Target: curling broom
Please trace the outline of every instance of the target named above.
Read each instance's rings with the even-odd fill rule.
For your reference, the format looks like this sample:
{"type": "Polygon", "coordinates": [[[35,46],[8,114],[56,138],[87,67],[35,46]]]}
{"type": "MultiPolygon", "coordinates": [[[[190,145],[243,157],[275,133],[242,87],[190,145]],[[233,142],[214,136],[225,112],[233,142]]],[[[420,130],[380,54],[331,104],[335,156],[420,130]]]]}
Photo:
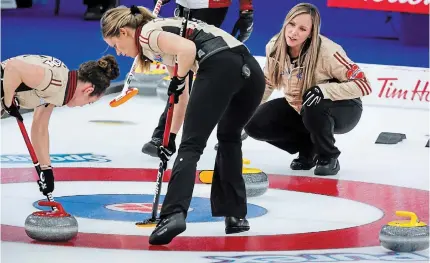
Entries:
{"type": "MultiPolygon", "coordinates": [[[[44,181],[43,171],[40,166],[39,162],[32,144],[22,119],[16,118],[17,122],[18,125],[28,150],[37,174],[40,180],[44,181]]],[[[55,202],[53,197],[52,192],[46,195],[49,202],[55,202]]],[[[57,209],[54,207],[51,208],[55,211],[57,209]]]]}
{"type": "MultiPolygon", "coordinates": [[[[109,105],[112,107],[117,107],[121,105],[126,102],[133,97],[138,94],[138,89],[136,88],[131,88],[129,87],[132,80],[133,79],[135,70],[137,65],[138,57],[138,55],[134,60],[130,71],[126,78],[123,89],[122,89],[121,93],[112,100],[110,101],[109,105]]],[[[161,8],[162,4],[162,0],[158,0],[153,11],[153,15],[157,17],[161,8]]]]}
{"type": "MultiPolygon", "coordinates": [[[[142,227],[155,227],[161,219],[157,218],[159,201],[160,197],[162,182],[165,170],[167,169],[167,161],[160,160],[160,163],[157,175],[155,191],[152,207],[152,214],[151,218],[147,219],[142,222],[137,222],[135,226],[142,227]]],[[[169,104],[163,138],[163,147],[167,148],[169,143],[169,138],[174,109],[174,93],[169,98],[169,104]]],[[[188,13],[188,17],[185,19],[181,28],[180,35],[184,38],[186,34],[187,22],[189,18],[189,11],[188,13]]],[[[177,76],[178,65],[176,62],[174,70],[174,75],[177,76]]]]}

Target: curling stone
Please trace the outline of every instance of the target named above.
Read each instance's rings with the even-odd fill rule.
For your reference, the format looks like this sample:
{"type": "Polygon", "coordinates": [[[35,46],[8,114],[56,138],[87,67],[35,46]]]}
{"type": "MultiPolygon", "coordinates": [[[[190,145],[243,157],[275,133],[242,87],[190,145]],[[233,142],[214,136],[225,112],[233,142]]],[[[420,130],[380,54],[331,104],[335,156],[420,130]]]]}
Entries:
{"type": "Polygon", "coordinates": [[[135,72],[134,77],[130,82],[130,86],[139,89],[139,94],[147,96],[157,96],[157,88],[158,84],[164,77],[169,76],[169,74],[165,66],[157,62],[153,62],[150,66],[149,72],[144,72],[138,68],[135,72]]]}
{"type": "MultiPolygon", "coordinates": [[[[242,171],[242,175],[245,183],[246,193],[247,197],[257,197],[262,195],[268,190],[269,186],[269,182],[268,175],[261,170],[260,169],[243,167],[242,171]]],[[[213,170],[204,170],[199,173],[199,180],[203,183],[208,184],[212,184],[213,170]]],[[[243,159],[243,164],[246,165],[250,164],[250,160],[246,159],[243,159]]]]}
{"type": "Polygon", "coordinates": [[[38,202],[39,206],[44,206],[53,207],[57,210],[51,211],[40,211],[30,214],[27,218],[25,222],[25,231],[28,236],[33,239],[39,241],[59,242],[63,241],[67,241],[73,238],[77,235],[78,231],[78,223],[76,219],[71,215],[65,212],[65,211],[60,203],[47,201],[38,202]]]}
{"type": "Polygon", "coordinates": [[[168,94],[168,89],[170,82],[170,75],[166,76],[159,82],[157,86],[157,90],[156,91],[159,98],[164,101],[167,101],[169,97],[168,94]]]}
{"type": "Polygon", "coordinates": [[[420,221],[417,217],[415,213],[404,211],[396,211],[396,216],[406,217],[410,217],[410,220],[402,220],[389,222],[388,224],[383,226],[380,232],[379,237],[380,242],[383,247],[396,252],[411,252],[423,250],[429,248],[429,227],[425,223],[420,221]]]}

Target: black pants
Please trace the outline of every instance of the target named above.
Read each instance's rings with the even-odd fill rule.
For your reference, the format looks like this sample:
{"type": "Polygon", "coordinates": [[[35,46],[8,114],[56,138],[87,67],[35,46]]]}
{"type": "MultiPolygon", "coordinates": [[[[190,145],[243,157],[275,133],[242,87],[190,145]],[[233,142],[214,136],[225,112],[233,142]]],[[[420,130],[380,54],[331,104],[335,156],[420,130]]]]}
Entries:
{"type": "Polygon", "coordinates": [[[362,108],[360,100],[344,100],[340,101],[322,100],[319,104],[309,107],[303,107],[300,114],[290,106],[288,102],[283,98],[279,98],[266,102],[260,106],[253,117],[245,128],[249,136],[257,140],[265,141],[275,146],[292,154],[299,152],[301,155],[308,156],[314,152],[317,153],[319,159],[337,158],[340,154],[339,150],[335,145],[335,141],[334,134],[343,134],[352,130],[357,124],[361,118],[362,108]]]}
{"type": "MultiPolygon", "coordinates": [[[[204,8],[202,9],[191,9],[190,18],[194,18],[205,22],[213,25],[217,27],[220,27],[224,20],[227,12],[229,8],[204,8]]],[[[169,106],[168,100],[166,106],[164,110],[159,119],[158,124],[153,133],[152,138],[162,140],[164,132],[167,117],[167,113],[169,106]]],[[[184,16],[184,9],[181,5],[177,5],[178,14],[179,18],[184,16]]],[[[190,89],[191,92],[191,86],[190,89]]]]}
{"type": "Polygon", "coordinates": [[[186,215],[191,202],[196,174],[197,163],[206,146],[209,137],[216,125],[219,146],[216,157],[211,192],[211,207],[213,216],[228,216],[245,217],[247,213],[247,203],[245,186],[242,175],[242,148],[241,133],[244,127],[256,110],[263,96],[265,85],[264,75],[256,59],[242,46],[233,50],[225,50],[206,59],[199,67],[185,115],[182,138],[172,170],[172,174],[160,214],[161,218],[176,212],[182,212],[186,215]],[[242,65],[247,63],[251,71],[251,76],[246,79],[241,75],[242,65]],[[238,54],[239,49],[245,56],[238,54]]]}

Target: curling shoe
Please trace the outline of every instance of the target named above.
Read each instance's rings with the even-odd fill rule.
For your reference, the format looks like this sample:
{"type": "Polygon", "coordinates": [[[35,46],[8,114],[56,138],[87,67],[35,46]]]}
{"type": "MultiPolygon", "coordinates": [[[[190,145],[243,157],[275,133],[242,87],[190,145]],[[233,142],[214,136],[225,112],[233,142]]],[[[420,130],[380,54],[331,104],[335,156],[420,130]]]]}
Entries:
{"type": "Polygon", "coordinates": [[[157,138],[152,138],[151,141],[148,142],[144,144],[142,148],[142,152],[150,156],[154,157],[158,157],[158,147],[161,145],[162,141],[161,139],[157,138]]]}
{"type": "Polygon", "coordinates": [[[318,160],[314,173],[316,175],[325,176],[336,175],[340,169],[340,165],[338,159],[336,158],[331,158],[329,159],[322,159],[318,160]]]}
{"type": "Polygon", "coordinates": [[[149,238],[149,244],[154,245],[165,245],[171,242],[173,238],[186,230],[186,226],[185,217],[181,211],[177,213],[171,214],[164,218],[159,222],[154,230],[151,234],[149,238]]]}
{"type": "Polygon", "coordinates": [[[290,165],[290,168],[293,170],[309,170],[313,168],[316,165],[317,161],[316,155],[314,154],[310,156],[306,156],[302,155],[299,154],[298,158],[294,159],[293,160],[290,165]]]}
{"type": "Polygon", "coordinates": [[[244,217],[243,219],[236,217],[226,217],[225,220],[225,233],[227,234],[231,234],[243,232],[247,231],[250,229],[249,222],[244,217]]]}

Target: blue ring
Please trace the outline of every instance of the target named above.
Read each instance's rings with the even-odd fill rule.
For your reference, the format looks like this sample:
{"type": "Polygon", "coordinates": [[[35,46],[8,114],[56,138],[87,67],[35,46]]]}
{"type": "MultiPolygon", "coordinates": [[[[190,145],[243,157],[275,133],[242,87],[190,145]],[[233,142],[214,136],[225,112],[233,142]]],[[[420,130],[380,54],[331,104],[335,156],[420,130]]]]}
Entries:
{"type": "MultiPolygon", "coordinates": [[[[117,204],[132,203],[146,203],[152,205],[153,199],[153,195],[144,194],[140,195],[136,194],[97,194],[95,195],[81,195],[57,197],[56,201],[62,204],[62,205],[67,212],[76,217],[101,220],[124,221],[138,222],[151,217],[151,212],[146,213],[138,212],[118,211],[106,208],[106,206],[117,204]]],[[[197,197],[193,197],[191,203],[190,207],[192,210],[188,212],[187,221],[195,223],[200,222],[214,222],[223,221],[224,217],[212,217],[210,200],[207,198],[197,197]]],[[[248,204],[247,207],[248,211],[247,218],[259,217],[264,215],[268,212],[265,208],[252,204],[248,204]]],[[[34,207],[41,210],[47,210],[50,208],[39,206],[38,201],[33,203],[34,207]]],[[[159,204],[162,204],[165,196],[161,195],[159,204]]]]}

